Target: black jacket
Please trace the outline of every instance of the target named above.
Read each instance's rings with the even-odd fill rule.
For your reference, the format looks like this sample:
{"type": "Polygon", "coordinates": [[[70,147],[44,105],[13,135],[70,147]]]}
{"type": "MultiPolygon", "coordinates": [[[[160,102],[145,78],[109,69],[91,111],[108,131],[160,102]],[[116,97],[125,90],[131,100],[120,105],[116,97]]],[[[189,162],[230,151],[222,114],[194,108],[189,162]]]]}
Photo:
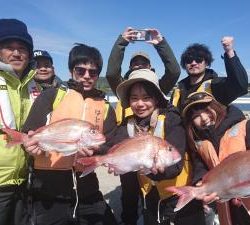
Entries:
{"type": "Polygon", "coordinates": [[[35,80],[42,88],[43,90],[49,88],[53,87],[55,88],[59,88],[62,84],[65,85],[66,85],[66,82],[63,82],[58,76],[54,75],[54,76],[45,81],[36,79],[35,80]]]}
{"type": "MultiPolygon", "coordinates": [[[[159,81],[160,86],[162,91],[167,95],[172,89],[176,83],[179,77],[181,71],[178,63],[170,47],[165,38],[158,44],[154,46],[160,56],[165,68],[165,72],[159,81]]],[[[116,88],[124,79],[121,74],[121,67],[124,56],[125,48],[129,43],[120,34],[114,45],[112,49],[111,53],[109,57],[107,70],[106,77],[112,90],[115,95],[116,93],[116,88]]],[[[128,71],[125,76],[127,76],[132,71],[128,71]]]]}
{"type": "MultiPolygon", "coordinates": [[[[124,223],[131,224],[136,224],[137,219],[138,217],[137,213],[138,207],[138,202],[140,194],[140,189],[138,181],[136,172],[131,172],[120,176],[122,192],[121,200],[122,202],[122,219],[124,223]]],[[[160,114],[166,115],[165,128],[166,140],[177,148],[182,156],[183,157],[185,153],[186,149],[186,145],[185,130],[182,124],[179,113],[177,112],[175,108],[171,107],[166,110],[166,109],[160,111],[160,114]]],[[[154,180],[159,180],[170,179],[176,177],[181,171],[183,167],[183,161],[182,161],[168,168],[165,173],[155,175],[151,174],[147,175],[154,180]]],[[[117,133],[115,139],[119,142],[124,139],[128,138],[127,125],[126,119],[122,124],[117,130],[117,133]]],[[[159,196],[151,195],[147,198],[147,202],[154,202],[158,203],[159,196]]],[[[140,121],[140,126],[148,126],[151,119],[147,118],[140,121]]],[[[157,203],[154,209],[156,214],[157,207],[157,203]]],[[[170,207],[173,213],[174,205],[170,207]]]]}
{"type": "Polygon", "coordinates": [[[190,85],[190,78],[189,76],[185,78],[178,82],[178,86],[181,92],[181,98],[178,104],[178,108],[182,111],[185,100],[189,94],[195,92],[198,88],[204,81],[212,79],[211,87],[212,93],[216,100],[225,105],[227,105],[242,95],[247,94],[248,90],[248,77],[246,71],[242,65],[237,55],[231,58],[224,54],[224,58],[225,66],[227,74],[227,77],[219,77],[214,70],[210,69],[206,69],[204,79],[203,77],[202,81],[194,85],[190,85]]]}
{"type": "MultiPolygon", "coordinates": [[[[73,188],[72,175],[71,170],[67,171],[58,171],[34,170],[33,189],[36,197],[39,196],[44,199],[49,198],[47,199],[55,198],[72,200],[75,196],[73,188]]],[[[47,116],[53,109],[53,103],[58,89],[50,88],[43,91],[38,97],[34,103],[32,107],[29,115],[23,127],[23,132],[27,132],[30,130],[35,130],[40,127],[45,125],[47,120],[47,116]]],[[[98,180],[95,173],[92,173],[82,178],[77,177],[77,181],[79,198],[87,202],[94,202],[98,200],[97,198],[102,198],[99,191],[99,185],[98,180]]],[[[103,153],[112,146],[111,138],[113,137],[116,127],[116,119],[114,111],[110,105],[107,116],[104,122],[103,132],[106,137],[107,141],[101,148],[103,153]]],[[[82,86],[72,80],[71,79],[68,83],[69,88],[73,89],[81,93],[82,93],[83,97],[104,97],[104,93],[96,89],[88,92],[84,92],[82,86]]]]}

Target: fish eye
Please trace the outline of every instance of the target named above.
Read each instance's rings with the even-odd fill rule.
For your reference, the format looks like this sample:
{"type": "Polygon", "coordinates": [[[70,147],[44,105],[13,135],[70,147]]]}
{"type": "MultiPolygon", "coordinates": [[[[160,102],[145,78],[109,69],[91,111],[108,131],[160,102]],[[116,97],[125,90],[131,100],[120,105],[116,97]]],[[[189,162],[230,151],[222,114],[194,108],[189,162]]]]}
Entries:
{"type": "Polygon", "coordinates": [[[90,129],[89,132],[91,134],[96,134],[96,130],[94,129],[90,129]]]}
{"type": "Polygon", "coordinates": [[[171,152],[173,149],[173,147],[171,146],[169,146],[168,150],[171,152]]]}

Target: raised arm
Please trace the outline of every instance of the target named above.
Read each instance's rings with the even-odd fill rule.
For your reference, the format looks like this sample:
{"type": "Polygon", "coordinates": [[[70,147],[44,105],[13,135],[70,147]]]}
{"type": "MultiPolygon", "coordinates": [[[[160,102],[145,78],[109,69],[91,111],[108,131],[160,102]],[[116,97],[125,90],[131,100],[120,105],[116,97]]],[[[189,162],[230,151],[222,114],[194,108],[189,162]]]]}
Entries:
{"type": "Polygon", "coordinates": [[[248,78],[247,73],[245,69],[241,63],[234,49],[233,42],[234,41],[233,37],[223,37],[221,42],[225,52],[224,55],[224,59],[227,76],[228,77],[219,78],[214,80],[211,87],[214,95],[217,100],[226,105],[230,104],[233,101],[239,97],[245,94],[247,94],[248,90],[248,78]]]}
{"type": "Polygon", "coordinates": [[[160,86],[162,91],[167,95],[172,89],[175,85],[177,81],[179,78],[181,72],[180,67],[172,50],[170,46],[166,40],[157,29],[149,29],[151,32],[151,36],[152,40],[148,42],[153,44],[159,55],[163,63],[165,68],[165,72],[164,74],[159,81],[160,86]]]}
{"type": "Polygon", "coordinates": [[[108,60],[108,64],[107,68],[106,77],[111,88],[114,94],[116,94],[116,89],[119,84],[123,81],[123,78],[121,74],[121,66],[123,61],[125,49],[131,40],[132,29],[133,28],[129,27],[125,29],[125,30],[118,38],[113,46],[108,60]]]}

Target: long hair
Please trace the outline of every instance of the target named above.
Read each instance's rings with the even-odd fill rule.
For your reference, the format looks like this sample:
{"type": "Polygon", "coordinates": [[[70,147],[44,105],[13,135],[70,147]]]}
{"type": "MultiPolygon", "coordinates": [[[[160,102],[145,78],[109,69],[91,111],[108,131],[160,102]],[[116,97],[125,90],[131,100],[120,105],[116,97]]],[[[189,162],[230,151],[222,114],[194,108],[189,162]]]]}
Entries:
{"type": "Polygon", "coordinates": [[[216,114],[215,123],[215,128],[217,128],[221,123],[224,119],[227,113],[227,107],[223,105],[215,100],[210,101],[212,102],[207,103],[203,103],[197,104],[193,106],[186,112],[184,120],[184,124],[186,129],[188,145],[189,145],[190,150],[197,151],[196,147],[195,140],[199,140],[199,135],[193,123],[193,119],[196,114],[201,110],[207,112],[211,112],[211,110],[214,110],[216,114]]]}

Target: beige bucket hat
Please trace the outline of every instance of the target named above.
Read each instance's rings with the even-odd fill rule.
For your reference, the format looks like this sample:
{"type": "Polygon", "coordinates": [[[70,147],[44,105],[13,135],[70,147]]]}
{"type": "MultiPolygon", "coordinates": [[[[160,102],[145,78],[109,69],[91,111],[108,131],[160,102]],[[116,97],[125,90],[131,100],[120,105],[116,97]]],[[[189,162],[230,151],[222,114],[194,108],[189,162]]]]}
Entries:
{"type": "Polygon", "coordinates": [[[117,95],[120,100],[123,107],[125,108],[129,107],[128,98],[128,91],[131,86],[136,83],[142,81],[147,81],[151,83],[155,86],[157,91],[159,92],[162,97],[162,101],[167,101],[167,98],[161,90],[159,84],[157,75],[151,70],[149,69],[137,69],[139,70],[135,70],[130,74],[128,79],[124,81],[119,85],[118,86],[116,90],[117,95]]]}

